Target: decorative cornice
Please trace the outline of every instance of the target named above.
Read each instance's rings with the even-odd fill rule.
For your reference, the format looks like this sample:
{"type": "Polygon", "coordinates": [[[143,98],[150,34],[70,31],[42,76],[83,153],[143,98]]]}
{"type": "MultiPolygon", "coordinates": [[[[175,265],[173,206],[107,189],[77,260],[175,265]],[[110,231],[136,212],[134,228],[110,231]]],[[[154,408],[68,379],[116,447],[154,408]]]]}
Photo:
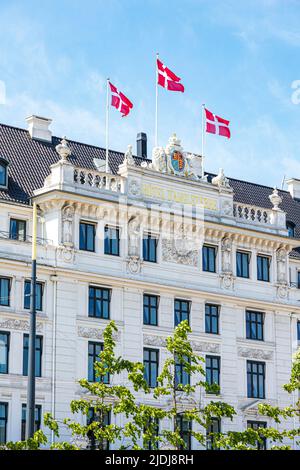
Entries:
{"type": "MultiPolygon", "coordinates": [[[[103,336],[104,328],[94,328],[82,327],[78,327],[78,336],[86,338],[93,339],[104,340],[103,336]]],[[[119,340],[120,338],[120,332],[118,332],[113,334],[114,341],[115,340],[119,340]]]]}
{"type": "MultiPolygon", "coordinates": [[[[194,351],[202,352],[219,353],[220,353],[220,345],[215,343],[201,342],[195,341],[191,341],[191,345],[194,351]]],[[[147,345],[155,346],[160,347],[165,347],[166,345],[166,340],[164,337],[160,336],[152,335],[148,335],[144,334],[143,336],[144,344],[147,345]]]]}

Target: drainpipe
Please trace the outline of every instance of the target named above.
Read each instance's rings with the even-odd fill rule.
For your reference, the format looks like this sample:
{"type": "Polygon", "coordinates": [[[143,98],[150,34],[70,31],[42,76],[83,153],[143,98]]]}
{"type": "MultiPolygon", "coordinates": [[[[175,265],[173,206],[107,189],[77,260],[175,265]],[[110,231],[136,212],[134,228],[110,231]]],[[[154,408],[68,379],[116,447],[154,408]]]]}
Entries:
{"type": "MultiPolygon", "coordinates": [[[[56,408],[55,410],[56,400],[56,338],[57,316],[57,279],[58,279],[56,275],[52,275],[50,278],[53,283],[53,311],[52,334],[52,371],[51,376],[52,374],[51,395],[51,413],[53,418],[55,419],[55,414],[56,408]]],[[[55,443],[55,435],[53,431],[51,431],[51,444],[55,443]]]]}

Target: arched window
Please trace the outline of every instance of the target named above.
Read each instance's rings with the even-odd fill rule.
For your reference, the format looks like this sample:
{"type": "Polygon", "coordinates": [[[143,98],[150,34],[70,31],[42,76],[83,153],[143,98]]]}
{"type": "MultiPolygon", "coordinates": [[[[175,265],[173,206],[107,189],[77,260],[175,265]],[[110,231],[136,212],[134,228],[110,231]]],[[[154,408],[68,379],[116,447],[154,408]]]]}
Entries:
{"type": "Polygon", "coordinates": [[[287,220],[286,227],[288,231],[288,236],[291,237],[295,237],[295,224],[293,222],[288,221],[287,220]]]}
{"type": "Polygon", "coordinates": [[[5,159],[0,157],[0,188],[7,188],[8,180],[7,173],[7,169],[8,163],[5,159]]]}

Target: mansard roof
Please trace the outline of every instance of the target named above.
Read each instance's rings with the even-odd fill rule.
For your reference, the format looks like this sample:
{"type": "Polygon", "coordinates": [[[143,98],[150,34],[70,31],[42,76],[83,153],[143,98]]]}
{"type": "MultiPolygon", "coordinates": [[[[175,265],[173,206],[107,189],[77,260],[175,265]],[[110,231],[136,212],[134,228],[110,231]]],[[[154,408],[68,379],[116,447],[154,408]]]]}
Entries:
{"type": "MultiPolygon", "coordinates": [[[[51,143],[31,138],[27,130],[7,125],[0,124],[0,157],[4,158],[9,162],[8,171],[8,190],[0,190],[0,199],[18,203],[29,204],[34,190],[42,187],[45,179],[50,173],[50,166],[58,161],[60,157],[54,148],[62,139],[54,136],[51,143]]],[[[232,178],[228,179],[234,191],[234,201],[242,203],[267,208],[273,208],[268,196],[273,192],[271,187],[232,178]]],[[[95,169],[93,158],[105,159],[105,149],[98,147],[74,141],[68,139],[68,144],[71,149],[72,153],[69,159],[74,166],[86,168],[95,169]]],[[[278,190],[283,201],[280,206],[287,214],[287,220],[295,224],[295,236],[300,239],[300,201],[293,199],[288,191],[278,190]]],[[[119,165],[123,162],[125,153],[109,150],[109,164],[112,172],[117,173],[119,165]]],[[[144,160],[135,156],[136,164],[140,164],[144,160]]],[[[209,174],[209,181],[215,175],[209,174]]]]}

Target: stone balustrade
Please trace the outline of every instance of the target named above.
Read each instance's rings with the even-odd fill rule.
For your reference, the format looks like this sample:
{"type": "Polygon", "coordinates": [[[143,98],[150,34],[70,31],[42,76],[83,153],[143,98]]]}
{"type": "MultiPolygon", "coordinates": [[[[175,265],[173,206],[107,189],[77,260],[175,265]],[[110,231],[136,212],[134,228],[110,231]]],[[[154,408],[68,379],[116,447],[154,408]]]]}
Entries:
{"type": "Polygon", "coordinates": [[[124,193],[124,179],[120,176],[83,168],[74,168],[74,184],[78,186],[82,187],[92,188],[102,190],[106,190],[119,193],[124,193]]]}
{"type": "Polygon", "coordinates": [[[273,220],[272,215],[273,211],[270,209],[239,203],[234,203],[233,208],[233,214],[236,219],[250,223],[268,225],[273,225],[273,220]]]}

